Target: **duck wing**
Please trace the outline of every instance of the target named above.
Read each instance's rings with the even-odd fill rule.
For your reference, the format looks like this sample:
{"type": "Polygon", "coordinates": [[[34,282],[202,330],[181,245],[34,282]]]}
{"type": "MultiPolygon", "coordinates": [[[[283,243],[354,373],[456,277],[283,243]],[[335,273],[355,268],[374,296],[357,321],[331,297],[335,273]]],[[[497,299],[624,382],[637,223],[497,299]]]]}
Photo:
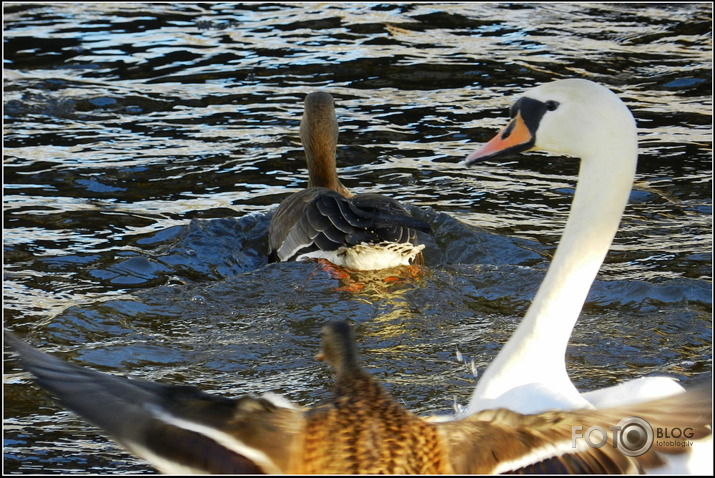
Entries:
{"type": "Polygon", "coordinates": [[[68,363],[34,348],[6,331],[4,335],[5,341],[19,354],[22,365],[35,376],[39,385],[55,396],[62,405],[103,430],[136,455],[147,460],[163,473],[252,473],[281,472],[286,469],[294,439],[300,432],[303,422],[303,411],[283,399],[279,400],[269,396],[259,398],[247,397],[232,399],[205,393],[192,386],[174,386],[106,374],[68,363]]]}
{"type": "MultiPolygon", "coordinates": [[[[687,442],[711,435],[712,405],[711,387],[702,386],[676,395],[644,403],[599,410],[586,409],[570,411],[555,411],[532,415],[524,415],[505,409],[486,410],[457,421],[436,423],[447,444],[455,473],[639,473],[665,464],[665,456],[687,452],[687,442]],[[622,452],[623,442],[613,441],[629,439],[614,432],[614,427],[635,431],[638,438],[647,439],[646,430],[635,418],[646,421],[652,430],[688,430],[687,436],[666,440],[653,439],[652,446],[639,456],[628,456],[622,452]],[[589,435],[589,429],[594,426],[606,431],[607,442],[598,447],[590,445],[600,443],[603,436],[598,430],[589,435]]],[[[629,443],[626,451],[638,449],[629,443]]]]}

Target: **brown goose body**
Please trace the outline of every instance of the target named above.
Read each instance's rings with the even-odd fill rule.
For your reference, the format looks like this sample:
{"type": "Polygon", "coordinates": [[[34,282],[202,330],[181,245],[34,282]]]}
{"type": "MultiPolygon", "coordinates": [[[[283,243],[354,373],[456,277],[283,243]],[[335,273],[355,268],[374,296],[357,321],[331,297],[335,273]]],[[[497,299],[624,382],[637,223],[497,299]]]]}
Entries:
{"type": "Polygon", "coordinates": [[[306,155],[309,177],[307,189],[293,194],[283,200],[273,215],[269,229],[269,247],[272,260],[277,261],[299,260],[309,258],[325,258],[337,264],[360,270],[372,270],[420,262],[423,245],[418,244],[417,231],[430,232],[430,226],[422,220],[415,218],[395,199],[376,193],[351,194],[338,178],[336,163],[338,128],[332,95],[325,92],[315,92],[307,95],[300,129],[301,139],[306,155]],[[368,259],[347,261],[353,248],[359,248],[358,257],[365,252],[368,259]],[[381,254],[375,259],[375,251],[381,254]]]}

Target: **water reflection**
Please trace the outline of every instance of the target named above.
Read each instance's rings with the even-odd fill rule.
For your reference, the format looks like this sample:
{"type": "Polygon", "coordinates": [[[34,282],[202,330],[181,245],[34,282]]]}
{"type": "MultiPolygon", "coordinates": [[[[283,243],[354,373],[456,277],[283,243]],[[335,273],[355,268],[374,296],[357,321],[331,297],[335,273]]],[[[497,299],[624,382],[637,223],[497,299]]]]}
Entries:
{"type": "MultiPolygon", "coordinates": [[[[567,359],[573,380],[586,390],[638,376],[664,372],[688,381],[711,368],[711,198],[712,82],[711,9],[705,4],[150,4],[5,4],[4,179],[5,322],[36,344],[80,364],[152,379],[200,384],[205,390],[231,394],[278,392],[308,406],[327,396],[328,370],[314,360],[320,325],[334,317],[353,320],[369,368],[416,412],[444,412],[468,397],[475,380],[470,364],[482,371],[519,321],[539,283],[566,219],[578,168],[576,161],[535,154],[504,165],[463,169],[456,161],[502,126],[511,98],[530,86],[562,77],[581,76],[606,84],[626,100],[639,122],[641,146],[637,183],[617,237],[572,338],[567,359]],[[336,277],[317,264],[267,264],[265,239],[269,215],[282,198],[306,184],[305,162],[297,133],[304,95],[322,87],[334,95],[341,129],[338,154],[341,178],[354,191],[372,190],[396,197],[433,226],[435,234],[427,240],[427,267],[397,281],[336,277]]],[[[6,368],[5,470],[12,472],[146,472],[150,470],[48,400],[10,360],[6,368]]]]}

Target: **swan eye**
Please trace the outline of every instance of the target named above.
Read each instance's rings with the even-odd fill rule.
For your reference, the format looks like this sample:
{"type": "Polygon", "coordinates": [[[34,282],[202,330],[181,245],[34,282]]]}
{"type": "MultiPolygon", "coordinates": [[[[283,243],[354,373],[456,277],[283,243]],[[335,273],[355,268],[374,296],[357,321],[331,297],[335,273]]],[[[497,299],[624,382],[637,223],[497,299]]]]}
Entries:
{"type": "Polygon", "coordinates": [[[557,109],[559,105],[558,101],[550,100],[545,102],[545,106],[548,111],[553,111],[557,109]]]}

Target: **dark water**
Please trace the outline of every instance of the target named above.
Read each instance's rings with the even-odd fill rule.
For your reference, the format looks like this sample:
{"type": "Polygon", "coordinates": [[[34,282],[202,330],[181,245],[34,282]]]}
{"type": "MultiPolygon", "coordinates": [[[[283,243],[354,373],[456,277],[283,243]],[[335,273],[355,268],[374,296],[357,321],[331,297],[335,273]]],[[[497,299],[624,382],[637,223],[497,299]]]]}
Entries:
{"type": "MultiPolygon", "coordinates": [[[[604,84],[623,97],[639,121],[641,148],[637,181],[619,232],[572,337],[567,359],[572,380],[584,391],[641,376],[667,374],[688,382],[711,370],[712,12],[710,4],[119,4],[4,5],[4,321],[35,345],[85,366],[157,380],[196,384],[208,391],[232,395],[274,391],[307,406],[327,397],[331,374],[315,359],[320,325],[336,317],[353,320],[367,366],[409,408],[420,413],[450,411],[455,400],[465,404],[475,383],[469,363],[483,370],[520,320],[545,271],[566,219],[577,172],[577,161],[535,153],[504,165],[484,164],[466,170],[456,163],[502,126],[513,96],[532,86],[563,77],[584,77],[604,84]],[[387,193],[409,204],[436,232],[428,241],[428,265],[418,273],[363,274],[340,280],[315,263],[267,264],[265,251],[268,217],[282,197],[305,186],[306,170],[297,132],[304,95],[319,88],[335,95],[340,127],[339,172],[349,188],[387,193]]],[[[6,354],[4,397],[4,468],[10,473],[139,473],[152,471],[39,391],[6,354]]]]}

